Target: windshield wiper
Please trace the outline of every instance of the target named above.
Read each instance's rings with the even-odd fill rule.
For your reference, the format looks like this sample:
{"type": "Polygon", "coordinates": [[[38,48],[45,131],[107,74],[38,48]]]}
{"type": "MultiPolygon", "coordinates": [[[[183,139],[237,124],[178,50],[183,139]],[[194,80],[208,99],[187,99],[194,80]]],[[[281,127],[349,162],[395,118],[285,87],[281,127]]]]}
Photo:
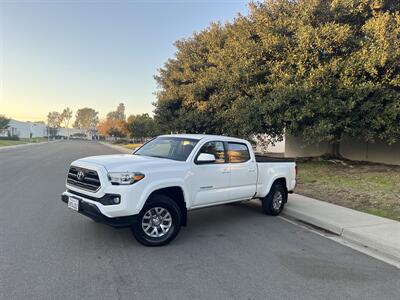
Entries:
{"type": "Polygon", "coordinates": [[[131,153],[134,155],[144,156],[151,157],[166,159],[170,159],[172,158],[164,157],[165,156],[151,155],[141,154],[131,153]]]}
{"type": "Polygon", "coordinates": [[[167,157],[162,156],[152,155],[148,155],[146,156],[159,158],[166,159],[172,159],[167,157]]]}

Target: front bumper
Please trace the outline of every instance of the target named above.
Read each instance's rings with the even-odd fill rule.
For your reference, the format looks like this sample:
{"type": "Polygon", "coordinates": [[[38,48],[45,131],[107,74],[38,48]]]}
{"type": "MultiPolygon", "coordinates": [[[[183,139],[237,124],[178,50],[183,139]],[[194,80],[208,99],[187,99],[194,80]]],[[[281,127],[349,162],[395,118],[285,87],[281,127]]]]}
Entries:
{"type": "MultiPolygon", "coordinates": [[[[92,219],[97,222],[105,224],[117,228],[129,227],[133,225],[137,220],[137,215],[118,217],[108,217],[101,213],[101,212],[96,205],[85,201],[80,197],[75,197],[73,198],[78,199],[79,203],[79,208],[78,212],[92,219]]],[[[69,195],[64,192],[61,196],[61,200],[65,203],[68,203],[69,195]]]]}

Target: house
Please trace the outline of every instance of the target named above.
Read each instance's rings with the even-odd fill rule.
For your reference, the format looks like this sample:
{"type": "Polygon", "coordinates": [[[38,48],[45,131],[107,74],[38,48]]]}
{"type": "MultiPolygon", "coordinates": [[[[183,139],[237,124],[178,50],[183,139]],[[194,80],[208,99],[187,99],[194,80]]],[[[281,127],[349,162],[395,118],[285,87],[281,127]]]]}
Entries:
{"type": "Polygon", "coordinates": [[[69,136],[80,134],[85,134],[87,137],[89,139],[91,139],[91,137],[89,138],[87,133],[86,135],[85,133],[83,130],[75,128],[59,128],[57,135],[62,137],[67,138],[69,136]]]}
{"type": "Polygon", "coordinates": [[[43,137],[47,135],[47,128],[44,122],[25,122],[12,119],[11,119],[8,125],[8,128],[4,129],[0,131],[0,136],[17,136],[20,138],[28,138],[43,137]]]}
{"type": "MultiPolygon", "coordinates": [[[[16,136],[22,139],[25,139],[41,137],[47,137],[48,131],[46,124],[43,122],[33,122],[25,121],[27,122],[11,119],[6,129],[0,130],[0,137],[7,137],[16,136]]],[[[74,134],[85,134],[88,139],[92,139],[92,136],[87,134],[81,129],[69,128],[59,128],[57,132],[57,136],[60,136],[65,138],[74,134]]]]}

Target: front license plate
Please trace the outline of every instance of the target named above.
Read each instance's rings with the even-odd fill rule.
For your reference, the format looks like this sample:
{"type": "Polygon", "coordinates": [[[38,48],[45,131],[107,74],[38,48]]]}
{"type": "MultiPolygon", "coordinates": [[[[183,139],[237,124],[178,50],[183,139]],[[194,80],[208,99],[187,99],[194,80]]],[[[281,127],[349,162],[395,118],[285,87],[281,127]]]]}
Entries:
{"type": "Polygon", "coordinates": [[[79,200],[74,198],[69,197],[68,200],[68,208],[70,208],[76,211],[80,210],[79,209],[79,200]]]}

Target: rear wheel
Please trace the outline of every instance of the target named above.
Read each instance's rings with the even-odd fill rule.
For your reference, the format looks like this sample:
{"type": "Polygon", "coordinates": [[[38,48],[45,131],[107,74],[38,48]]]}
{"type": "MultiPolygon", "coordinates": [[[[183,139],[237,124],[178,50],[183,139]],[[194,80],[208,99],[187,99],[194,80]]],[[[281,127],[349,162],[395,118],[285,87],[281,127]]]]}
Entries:
{"type": "Polygon", "coordinates": [[[267,196],[261,199],[262,203],[262,208],[263,210],[266,214],[275,216],[280,214],[287,200],[288,194],[285,187],[282,184],[276,183],[271,187],[271,189],[267,196]]]}
{"type": "Polygon", "coordinates": [[[132,227],[132,232],[137,241],[146,246],[162,246],[167,244],[175,238],[179,232],[181,225],[181,213],[177,204],[169,197],[162,195],[154,195],[146,204],[140,213],[137,222],[132,227]]]}

